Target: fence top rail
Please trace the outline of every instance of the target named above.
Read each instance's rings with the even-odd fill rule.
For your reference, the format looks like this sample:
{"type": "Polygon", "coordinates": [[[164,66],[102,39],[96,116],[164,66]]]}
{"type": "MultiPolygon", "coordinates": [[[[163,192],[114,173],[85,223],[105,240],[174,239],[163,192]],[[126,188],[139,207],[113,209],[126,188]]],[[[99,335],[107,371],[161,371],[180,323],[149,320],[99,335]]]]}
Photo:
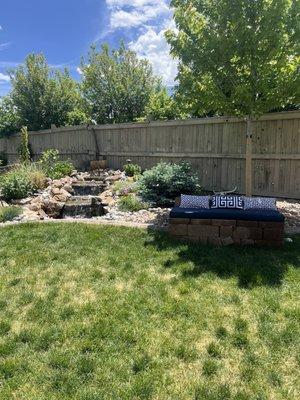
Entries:
{"type": "MultiPolygon", "coordinates": [[[[193,119],[160,121],[151,121],[140,123],[125,123],[117,124],[95,125],[82,125],[62,127],[36,131],[30,131],[29,135],[41,135],[49,133],[66,133],[90,130],[94,129],[99,130],[133,129],[155,127],[185,126],[196,125],[234,123],[240,123],[246,121],[242,118],[227,116],[223,116],[221,117],[210,117],[193,119]]],[[[288,111],[286,112],[279,112],[266,114],[257,119],[257,121],[300,119],[300,111],[288,111]]],[[[16,133],[9,136],[17,136],[21,133],[16,133]]]]}

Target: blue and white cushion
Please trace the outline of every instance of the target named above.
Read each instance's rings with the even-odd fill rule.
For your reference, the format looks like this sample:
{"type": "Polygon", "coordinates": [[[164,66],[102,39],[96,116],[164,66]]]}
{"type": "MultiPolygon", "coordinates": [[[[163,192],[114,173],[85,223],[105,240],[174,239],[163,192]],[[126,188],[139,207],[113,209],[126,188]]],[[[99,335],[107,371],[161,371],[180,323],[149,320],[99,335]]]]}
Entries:
{"type": "Polygon", "coordinates": [[[216,208],[221,208],[240,209],[244,209],[243,201],[243,197],[241,196],[230,196],[226,195],[228,196],[214,196],[212,197],[212,201],[211,208],[215,209],[216,208]]]}
{"type": "Polygon", "coordinates": [[[181,197],[180,207],[185,208],[192,208],[205,209],[209,209],[210,207],[210,196],[200,196],[190,195],[186,195],[182,194],[181,197]]]}
{"type": "Polygon", "coordinates": [[[255,209],[262,210],[277,210],[276,204],[276,200],[275,198],[271,198],[251,197],[244,197],[244,209],[247,210],[255,209]]]}

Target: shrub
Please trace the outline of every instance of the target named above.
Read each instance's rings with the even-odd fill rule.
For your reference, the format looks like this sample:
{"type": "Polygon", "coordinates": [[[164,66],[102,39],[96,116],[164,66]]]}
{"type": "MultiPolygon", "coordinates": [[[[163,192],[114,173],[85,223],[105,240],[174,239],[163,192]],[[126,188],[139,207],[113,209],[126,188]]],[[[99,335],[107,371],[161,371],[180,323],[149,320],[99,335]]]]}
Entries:
{"type": "Polygon", "coordinates": [[[127,211],[134,212],[147,209],[149,208],[149,204],[141,201],[141,200],[134,195],[129,195],[121,198],[118,203],[119,209],[122,211],[127,211]]]}
{"type": "Polygon", "coordinates": [[[8,159],[7,154],[3,151],[1,151],[0,154],[0,166],[6,166],[8,163],[8,159]]]}
{"type": "Polygon", "coordinates": [[[0,210],[0,222],[2,222],[11,221],[22,213],[22,209],[20,207],[14,206],[10,206],[6,207],[1,207],[0,210]]]}
{"type": "Polygon", "coordinates": [[[19,152],[20,162],[25,164],[30,162],[30,156],[29,141],[27,127],[22,127],[21,130],[21,143],[19,148],[19,152]]]}
{"type": "Polygon", "coordinates": [[[123,167],[124,170],[126,175],[130,177],[137,176],[135,175],[140,175],[142,171],[141,167],[139,165],[131,163],[127,163],[129,164],[125,164],[123,167]]]}
{"type": "Polygon", "coordinates": [[[17,168],[10,171],[5,174],[1,177],[1,181],[0,185],[2,197],[7,201],[14,199],[21,199],[26,197],[32,193],[33,189],[32,184],[30,179],[30,175],[26,169],[21,168],[17,168]]]}
{"type": "Polygon", "coordinates": [[[144,200],[159,205],[165,206],[174,204],[175,198],[181,194],[195,194],[201,191],[199,184],[198,177],[192,173],[190,165],[184,162],[179,164],[174,164],[161,162],[149,170],[145,171],[140,180],[140,188],[139,192],[144,200]]]}
{"type": "Polygon", "coordinates": [[[1,176],[0,187],[2,196],[5,200],[9,201],[13,199],[21,199],[28,196],[33,192],[40,189],[44,188],[46,184],[46,177],[42,170],[33,164],[26,164],[19,166],[1,176]]]}
{"type": "Polygon", "coordinates": [[[43,189],[46,187],[47,181],[45,173],[39,168],[34,164],[32,164],[27,167],[27,168],[31,184],[32,188],[34,191],[43,189]]]}
{"type": "Polygon", "coordinates": [[[119,196],[123,196],[127,195],[131,193],[135,193],[138,190],[137,185],[136,183],[129,181],[123,180],[125,181],[120,180],[120,181],[115,182],[112,188],[113,193],[119,196]]]}
{"type": "Polygon", "coordinates": [[[59,179],[70,174],[74,168],[72,163],[68,161],[60,161],[59,156],[59,151],[54,149],[49,149],[43,153],[40,160],[40,164],[42,169],[46,175],[48,177],[52,179],[59,179]]]}

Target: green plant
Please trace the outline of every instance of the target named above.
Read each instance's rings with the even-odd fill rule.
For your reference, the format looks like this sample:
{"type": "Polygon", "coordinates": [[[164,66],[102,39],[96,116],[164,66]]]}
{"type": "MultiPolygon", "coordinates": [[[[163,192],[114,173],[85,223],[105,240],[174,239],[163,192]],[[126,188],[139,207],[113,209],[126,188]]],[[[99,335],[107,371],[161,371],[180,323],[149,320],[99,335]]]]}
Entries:
{"type": "Polygon", "coordinates": [[[19,152],[20,162],[24,164],[26,164],[30,163],[30,156],[29,141],[27,127],[25,127],[25,126],[21,128],[21,143],[19,148],[19,152]]]}
{"type": "Polygon", "coordinates": [[[7,207],[0,207],[0,222],[2,222],[11,221],[22,213],[22,209],[20,207],[14,206],[9,206],[7,207]]]}
{"type": "Polygon", "coordinates": [[[161,205],[165,206],[174,204],[175,198],[181,194],[194,194],[199,193],[201,189],[197,175],[193,173],[189,164],[184,162],[179,164],[174,164],[161,162],[149,170],[145,171],[140,180],[139,185],[139,192],[144,200],[157,205],[161,205]]]}
{"type": "Polygon", "coordinates": [[[19,170],[22,169],[24,173],[27,173],[29,177],[31,184],[32,188],[35,192],[37,190],[41,190],[46,187],[47,179],[45,174],[38,164],[32,164],[34,163],[30,164],[29,164],[18,167],[19,170]]]}
{"type": "Polygon", "coordinates": [[[149,204],[145,202],[142,201],[134,195],[131,194],[126,196],[121,197],[119,201],[118,202],[118,206],[120,210],[134,212],[147,209],[149,208],[149,204]]]}
{"type": "Polygon", "coordinates": [[[9,201],[13,199],[19,199],[24,198],[31,194],[33,190],[32,184],[30,179],[30,175],[26,169],[22,168],[17,168],[10,171],[5,174],[1,177],[0,186],[2,196],[4,200],[9,201]]]}
{"type": "Polygon", "coordinates": [[[122,196],[137,192],[138,188],[136,183],[128,180],[121,180],[116,182],[115,182],[112,187],[112,189],[113,193],[119,196],[122,196]]]}
{"type": "Polygon", "coordinates": [[[59,156],[59,151],[55,149],[50,149],[43,152],[40,160],[40,164],[42,169],[46,175],[48,177],[52,179],[59,179],[70,174],[74,168],[72,163],[68,161],[60,161],[59,156]]]}
{"type": "Polygon", "coordinates": [[[142,170],[140,166],[132,163],[128,163],[129,164],[125,164],[123,167],[124,170],[126,175],[130,177],[136,176],[141,174],[142,170]]]}
{"type": "Polygon", "coordinates": [[[0,166],[6,166],[8,163],[8,158],[6,152],[2,151],[0,153],[0,166]]]}

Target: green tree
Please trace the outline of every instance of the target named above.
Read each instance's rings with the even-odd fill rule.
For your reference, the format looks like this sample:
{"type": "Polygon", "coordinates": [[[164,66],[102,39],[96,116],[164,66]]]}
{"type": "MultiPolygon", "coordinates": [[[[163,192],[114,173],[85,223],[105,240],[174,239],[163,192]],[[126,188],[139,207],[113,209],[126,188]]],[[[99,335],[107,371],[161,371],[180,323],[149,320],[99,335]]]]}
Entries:
{"type": "Polygon", "coordinates": [[[172,53],[180,60],[177,92],[186,103],[191,113],[195,115],[206,114],[212,111],[218,114],[230,114],[242,116],[256,116],[273,109],[299,103],[299,82],[300,3],[296,0],[172,0],[172,5],[175,9],[175,20],[178,32],[167,31],[167,38],[171,46],[172,53]]]}
{"type": "Polygon", "coordinates": [[[0,136],[2,135],[6,135],[20,131],[21,123],[19,116],[17,112],[16,107],[14,107],[13,102],[10,96],[6,96],[0,99],[0,136]]]}
{"type": "Polygon", "coordinates": [[[27,126],[29,130],[47,129],[53,124],[60,126],[67,124],[69,112],[70,113],[83,108],[83,103],[79,92],[77,83],[70,77],[66,69],[62,72],[50,68],[43,54],[31,54],[26,59],[24,64],[10,73],[12,86],[11,98],[19,116],[22,124],[27,126]]]}
{"type": "Polygon", "coordinates": [[[107,45],[103,45],[101,51],[97,52],[95,47],[91,47],[87,62],[83,61],[81,67],[83,75],[82,91],[85,98],[89,104],[92,110],[92,118],[99,123],[115,123],[132,122],[143,116],[152,92],[154,91],[157,80],[148,61],[138,59],[135,53],[125,48],[123,43],[119,49],[111,51],[107,45]]]}
{"type": "Polygon", "coordinates": [[[170,120],[178,118],[182,118],[184,115],[180,112],[176,102],[175,102],[173,97],[169,95],[166,88],[158,85],[157,89],[151,94],[149,102],[145,109],[145,115],[146,115],[145,119],[152,120],[170,120]]]}
{"type": "MultiPolygon", "coordinates": [[[[247,155],[251,154],[251,122],[255,117],[274,109],[281,109],[291,104],[299,104],[300,90],[299,58],[300,38],[300,1],[294,0],[172,0],[171,4],[175,10],[176,32],[169,31],[166,35],[173,55],[179,58],[179,67],[177,95],[192,115],[200,115],[212,113],[242,116],[247,118],[247,155]]],[[[246,182],[246,191],[250,192],[251,177],[249,161],[246,167],[248,178],[246,182]]]]}

